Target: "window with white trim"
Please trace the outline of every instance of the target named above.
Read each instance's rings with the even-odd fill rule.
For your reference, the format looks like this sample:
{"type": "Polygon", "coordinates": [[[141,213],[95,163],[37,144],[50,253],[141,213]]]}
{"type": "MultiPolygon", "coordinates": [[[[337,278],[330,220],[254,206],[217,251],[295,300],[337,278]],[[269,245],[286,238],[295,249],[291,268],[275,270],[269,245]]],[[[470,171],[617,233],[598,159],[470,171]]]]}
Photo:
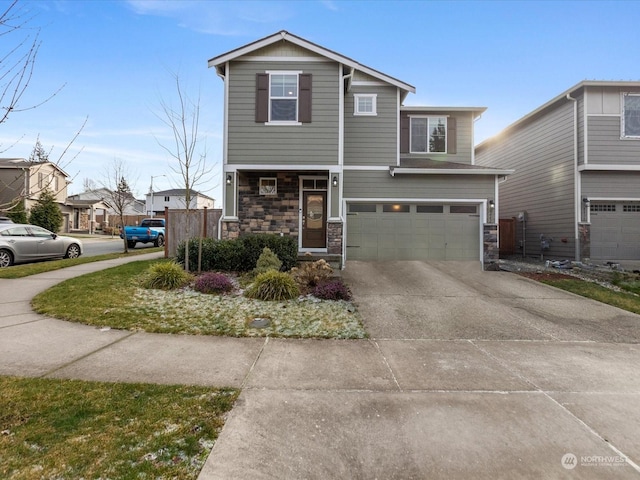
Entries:
{"type": "Polygon", "coordinates": [[[446,153],[447,139],[447,117],[410,117],[410,153],[446,153]]]}
{"type": "Polygon", "coordinates": [[[269,122],[296,122],[298,114],[298,73],[271,73],[269,79],[270,79],[269,94],[269,122]]]}
{"type": "Polygon", "coordinates": [[[629,138],[636,138],[640,139],[640,93],[623,93],[623,108],[622,131],[622,137],[629,138]]]}
{"type": "Polygon", "coordinates": [[[259,180],[259,195],[277,195],[277,177],[261,177],[259,180]]]}
{"type": "Polygon", "coordinates": [[[377,94],[354,94],[354,115],[359,116],[377,116],[377,94]]]}

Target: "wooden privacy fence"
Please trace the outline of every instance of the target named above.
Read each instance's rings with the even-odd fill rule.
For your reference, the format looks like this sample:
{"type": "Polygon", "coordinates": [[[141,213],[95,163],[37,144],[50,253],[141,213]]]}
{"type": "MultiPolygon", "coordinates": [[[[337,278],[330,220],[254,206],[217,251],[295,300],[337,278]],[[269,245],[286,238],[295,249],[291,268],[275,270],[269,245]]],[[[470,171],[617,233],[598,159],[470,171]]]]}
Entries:
{"type": "Polygon", "coordinates": [[[165,217],[167,221],[166,230],[166,237],[165,256],[172,257],[176,256],[178,245],[187,239],[197,237],[214,238],[218,238],[218,224],[222,213],[222,209],[205,209],[189,210],[189,217],[187,217],[187,210],[183,209],[165,209],[165,217]]]}

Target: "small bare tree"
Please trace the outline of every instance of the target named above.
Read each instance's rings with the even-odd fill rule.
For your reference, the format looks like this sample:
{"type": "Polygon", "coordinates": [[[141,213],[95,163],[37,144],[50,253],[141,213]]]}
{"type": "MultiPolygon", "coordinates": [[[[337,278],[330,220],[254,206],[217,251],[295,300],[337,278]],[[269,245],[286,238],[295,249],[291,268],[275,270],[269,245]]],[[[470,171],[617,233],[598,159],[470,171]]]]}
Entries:
{"type": "MultiPolygon", "coordinates": [[[[200,100],[199,93],[194,101],[185,92],[178,75],[173,75],[176,91],[176,103],[172,104],[161,98],[160,102],[161,112],[156,116],[171,130],[173,137],[173,143],[170,147],[158,141],[159,145],[174,159],[175,163],[171,168],[173,172],[180,176],[182,185],[185,191],[185,205],[187,216],[187,231],[190,232],[190,224],[192,197],[195,187],[210,180],[212,170],[206,166],[206,145],[199,151],[200,144],[205,143],[199,132],[200,100]]],[[[189,240],[188,237],[185,246],[185,269],[189,272],[189,240]]],[[[198,264],[201,265],[201,256],[202,234],[200,240],[198,264]]]]}
{"type": "Polygon", "coordinates": [[[5,39],[3,50],[0,54],[0,124],[4,123],[12,113],[28,110],[38,107],[52,98],[62,89],[64,85],[38,104],[25,106],[20,104],[21,99],[29,86],[33,74],[37,56],[41,43],[39,36],[40,28],[28,26],[34,17],[26,8],[18,6],[18,0],[13,0],[0,15],[0,38],[8,38],[9,34],[18,37],[12,46],[8,46],[5,39]]]}
{"type": "MultiPolygon", "coordinates": [[[[132,178],[129,170],[126,164],[120,159],[115,159],[105,168],[103,186],[106,190],[104,201],[115,211],[119,218],[119,223],[124,232],[125,220],[125,213],[128,207],[132,205],[135,201],[131,186],[132,182],[132,178]]],[[[125,234],[123,236],[124,248],[124,252],[128,253],[129,247],[125,234]]]]}

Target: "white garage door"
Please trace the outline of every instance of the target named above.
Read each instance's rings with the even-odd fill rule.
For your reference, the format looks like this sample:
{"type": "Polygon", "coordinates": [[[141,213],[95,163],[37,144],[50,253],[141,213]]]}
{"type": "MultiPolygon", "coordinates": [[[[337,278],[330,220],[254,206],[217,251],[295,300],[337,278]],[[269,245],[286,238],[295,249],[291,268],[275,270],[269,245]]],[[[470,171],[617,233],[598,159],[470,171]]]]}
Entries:
{"type": "Polygon", "coordinates": [[[386,204],[350,203],[347,207],[347,260],[480,260],[480,225],[478,205],[444,204],[386,204]]]}
{"type": "Polygon", "coordinates": [[[595,260],[640,260],[640,202],[632,203],[612,202],[608,203],[600,202],[591,204],[591,258],[595,260]]]}

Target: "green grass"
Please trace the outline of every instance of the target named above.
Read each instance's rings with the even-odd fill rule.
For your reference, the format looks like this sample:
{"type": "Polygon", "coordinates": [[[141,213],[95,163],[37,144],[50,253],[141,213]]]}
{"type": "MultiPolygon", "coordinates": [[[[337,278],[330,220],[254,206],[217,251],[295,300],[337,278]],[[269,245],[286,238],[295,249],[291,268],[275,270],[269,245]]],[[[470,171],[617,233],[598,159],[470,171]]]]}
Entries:
{"type": "Polygon", "coordinates": [[[623,292],[618,292],[591,282],[580,280],[560,279],[562,280],[542,280],[543,283],[604,303],[635,313],[640,314],[640,297],[631,293],[623,292]]]}
{"type": "Polygon", "coordinates": [[[237,390],[187,386],[175,386],[140,384],[117,384],[80,381],[0,377],[2,404],[0,411],[0,478],[9,479],[149,478],[167,478],[196,479],[224,423],[225,415],[232,407],[238,395],[237,390]]]}
{"type": "Polygon", "coordinates": [[[87,257],[82,256],[75,259],[65,259],[17,265],[6,268],[0,269],[0,278],[13,279],[26,277],[28,276],[83,264],[106,260],[109,260],[138,255],[162,251],[162,247],[152,248],[134,250],[129,250],[129,254],[121,253],[113,253],[87,257]]]}
{"type": "Polygon", "coordinates": [[[65,281],[36,296],[31,303],[38,313],[86,324],[135,331],[205,335],[297,337],[304,338],[364,338],[366,334],[359,316],[352,304],[341,301],[319,301],[304,297],[286,301],[273,302],[250,299],[240,295],[209,295],[186,289],[166,291],[141,288],[148,267],[159,260],[132,262],[65,281]],[[270,326],[266,328],[252,328],[249,323],[257,317],[270,319],[270,326]]]}

